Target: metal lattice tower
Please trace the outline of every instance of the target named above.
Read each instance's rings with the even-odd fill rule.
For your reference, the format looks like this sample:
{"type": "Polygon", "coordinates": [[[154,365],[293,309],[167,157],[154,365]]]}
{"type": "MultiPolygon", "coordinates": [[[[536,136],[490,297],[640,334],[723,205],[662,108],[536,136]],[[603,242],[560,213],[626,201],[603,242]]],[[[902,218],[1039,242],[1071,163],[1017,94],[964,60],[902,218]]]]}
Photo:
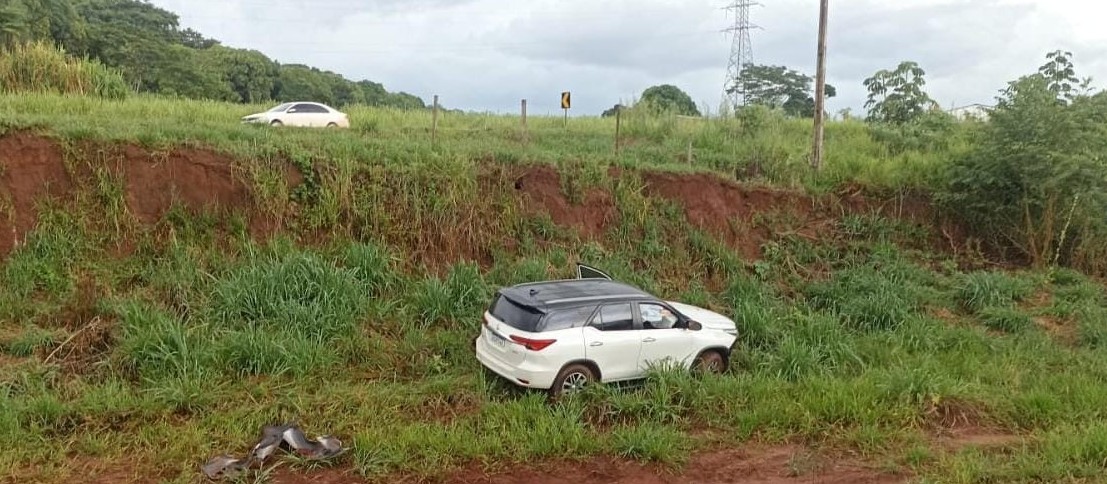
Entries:
{"type": "Polygon", "coordinates": [[[761,4],[748,0],[736,0],[731,4],[724,8],[734,13],[734,25],[722,31],[732,35],[732,45],[726,78],[724,82],[724,95],[733,108],[745,103],[745,96],[736,90],[732,92],[728,92],[734,86],[742,69],[746,66],[752,64],[753,55],[750,31],[759,27],[750,23],[750,7],[761,4]]]}

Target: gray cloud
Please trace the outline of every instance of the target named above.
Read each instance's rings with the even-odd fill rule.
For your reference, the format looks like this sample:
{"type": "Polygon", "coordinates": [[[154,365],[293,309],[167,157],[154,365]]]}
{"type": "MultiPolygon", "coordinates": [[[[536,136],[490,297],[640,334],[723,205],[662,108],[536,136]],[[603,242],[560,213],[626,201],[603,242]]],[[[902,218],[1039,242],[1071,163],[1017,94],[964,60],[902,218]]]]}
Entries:
{"type": "MultiPolygon", "coordinates": [[[[356,79],[367,78],[428,98],[437,92],[450,107],[476,110],[515,111],[520,98],[529,98],[533,112],[556,112],[557,92],[567,89],[574,91],[575,114],[595,114],[618,101],[630,99],[652,84],[674,83],[688,91],[696,101],[714,108],[719,103],[730,42],[720,31],[728,22],[721,0],[461,0],[378,0],[374,1],[318,0],[310,3],[291,0],[153,0],[157,4],[181,14],[182,23],[233,46],[258,49],[280,61],[312,64],[356,79]]],[[[1081,74],[1107,77],[1107,35],[1096,19],[1107,17],[1107,6],[1089,5],[1079,0],[916,0],[892,3],[873,0],[852,0],[831,4],[828,79],[840,91],[829,107],[859,110],[866,97],[860,82],[877,70],[894,67],[901,60],[916,60],[928,71],[929,91],[941,103],[989,102],[1007,81],[1034,71],[1048,51],[1062,47],[1073,51],[1081,74]]],[[[764,28],[754,32],[755,62],[782,65],[813,74],[817,9],[810,0],[775,0],[753,10],[753,20],[764,28]]]]}

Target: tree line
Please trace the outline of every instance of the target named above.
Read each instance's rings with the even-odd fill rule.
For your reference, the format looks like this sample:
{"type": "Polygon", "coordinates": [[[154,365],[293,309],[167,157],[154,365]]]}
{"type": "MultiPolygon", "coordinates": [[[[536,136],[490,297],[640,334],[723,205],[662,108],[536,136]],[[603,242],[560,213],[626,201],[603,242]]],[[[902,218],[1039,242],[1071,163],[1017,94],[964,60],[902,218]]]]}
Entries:
{"type": "Polygon", "coordinates": [[[404,92],[389,92],[379,83],[367,80],[351,81],[336,73],[298,64],[280,64],[258,51],[228,47],[191,29],[182,29],[176,14],[140,0],[0,0],[0,48],[9,49],[29,42],[49,42],[65,50],[69,55],[94,59],[107,66],[120,70],[127,83],[136,91],[191,98],[245,103],[310,100],[337,106],[359,104],[415,109],[427,106],[421,98],[404,92]]]}

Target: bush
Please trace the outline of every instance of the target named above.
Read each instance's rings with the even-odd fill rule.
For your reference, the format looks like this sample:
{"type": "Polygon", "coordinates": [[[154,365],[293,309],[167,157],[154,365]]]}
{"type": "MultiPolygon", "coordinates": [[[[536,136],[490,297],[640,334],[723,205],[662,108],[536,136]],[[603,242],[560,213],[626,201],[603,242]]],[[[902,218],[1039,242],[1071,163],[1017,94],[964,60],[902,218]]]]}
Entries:
{"type": "Polygon", "coordinates": [[[1035,74],[1011,83],[1000,98],[972,153],[953,162],[947,189],[937,197],[948,208],[962,216],[967,226],[998,249],[1026,259],[1040,267],[1056,263],[1071,264],[1085,270],[1103,273],[1107,270],[1107,225],[1102,216],[1107,210],[1107,139],[1102,133],[1107,120],[1107,93],[1076,95],[1067,90],[1079,84],[1066,57],[1052,55],[1050,63],[1043,67],[1043,72],[1068,72],[1069,78],[1055,79],[1042,74],[1035,74]]]}
{"type": "Polygon", "coordinates": [[[128,95],[129,89],[121,73],[102,64],[95,60],[69,58],[62,49],[46,43],[39,42],[17,45],[0,56],[0,92],[16,93],[21,92],[29,92],[92,95],[113,99],[123,99],[128,95]]]}

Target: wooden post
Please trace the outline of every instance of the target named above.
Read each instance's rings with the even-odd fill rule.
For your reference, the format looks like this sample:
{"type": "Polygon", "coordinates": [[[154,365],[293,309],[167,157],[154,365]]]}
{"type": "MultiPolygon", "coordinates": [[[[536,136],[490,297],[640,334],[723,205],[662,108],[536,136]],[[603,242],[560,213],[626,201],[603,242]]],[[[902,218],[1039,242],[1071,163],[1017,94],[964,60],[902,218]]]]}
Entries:
{"type": "Polygon", "coordinates": [[[434,94],[433,100],[432,123],[432,145],[436,144],[437,130],[438,120],[439,100],[439,96],[434,94]]]}
{"type": "Polygon", "coordinates": [[[522,98],[521,103],[521,120],[522,126],[526,131],[527,125],[527,100],[522,98]]]}
{"type": "Polygon", "coordinates": [[[818,171],[821,167],[823,157],[825,94],[826,72],[826,43],[828,12],[828,0],[820,0],[820,14],[817,53],[817,59],[816,92],[814,120],[814,136],[811,163],[814,170],[818,171]]]}
{"type": "Polygon", "coordinates": [[[621,116],[621,106],[617,105],[615,106],[616,116],[615,139],[615,154],[618,155],[620,151],[620,138],[621,116]]]}
{"type": "Polygon", "coordinates": [[[688,164],[691,165],[693,161],[693,146],[691,138],[688,142],[687,147],[687,157],[686,159],[688,164]]]}

